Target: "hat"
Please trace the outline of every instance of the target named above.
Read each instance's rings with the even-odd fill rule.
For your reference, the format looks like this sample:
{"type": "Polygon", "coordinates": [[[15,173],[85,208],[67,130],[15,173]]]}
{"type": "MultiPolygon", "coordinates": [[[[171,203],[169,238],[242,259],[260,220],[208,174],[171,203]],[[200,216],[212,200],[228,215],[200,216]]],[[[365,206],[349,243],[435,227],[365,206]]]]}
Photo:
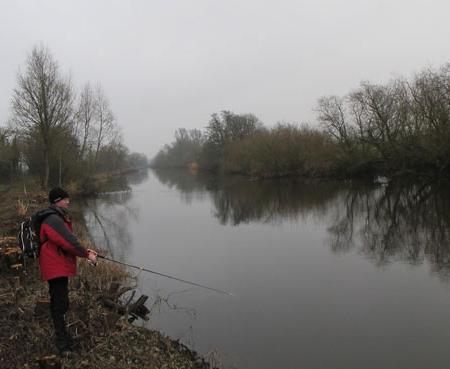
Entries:
{"type": "Polygon", "coordinates": [[[49,202],[52,204],[54,204],[59,201],[65,198],[69,198],[69,194],[63,189],[59,187],[54,187],[56,188],[51,189],[49,193],[49,202]]]}

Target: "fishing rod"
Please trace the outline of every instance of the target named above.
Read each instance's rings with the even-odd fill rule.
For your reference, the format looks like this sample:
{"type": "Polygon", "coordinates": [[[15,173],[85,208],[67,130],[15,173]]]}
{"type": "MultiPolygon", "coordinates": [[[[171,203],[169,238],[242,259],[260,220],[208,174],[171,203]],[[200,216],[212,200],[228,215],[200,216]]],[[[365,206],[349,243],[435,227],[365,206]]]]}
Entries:
{"type": "Polygon", "coordinates": [[[168,275],[152,270],[142,267],[133,265],[115,260],[107,257],[103,255],[97,254],[97,257],[106,260],[125,266],[143,271],[175,280],[195,286],[199,287],[213,291],[223,294],[231,296],[235,296],[234,295],[233,293],[218,289],[210,287],[200,284],[168,275]]]}

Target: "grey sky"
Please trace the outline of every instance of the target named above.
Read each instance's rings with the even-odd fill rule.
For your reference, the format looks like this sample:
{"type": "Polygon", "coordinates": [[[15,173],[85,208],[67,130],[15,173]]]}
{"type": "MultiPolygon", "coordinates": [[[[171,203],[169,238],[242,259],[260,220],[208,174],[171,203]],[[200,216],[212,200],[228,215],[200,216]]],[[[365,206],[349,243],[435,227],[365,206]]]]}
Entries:
{"type": "Polygon", "coordinates": [[[237,113],[253,113],[269,126],[280,121],[298,122],[314,122],[316,101],[321,95],[345,94],[358,85],[361,80],[384,83],[397,74],[408,76],[426,66],[438,66],[450,61],[450,21],[450,2],[442,0],[417,1],[413,0],[357,0],[335,1],[330,0],[276,1],[247,0],[207,1],[186,0],[140,1],[84,1],[0,0],[0,125],[8,119],[12,92],[16,84],[16,73],[33,46],[40,43],[48,46],[63,71],[71,74],[75,87],[79,89],[86,82],[101,83],[124,133],[125,143],[133,150],[153,156],[162,145],[172,140],[174,130],[180,127],[205,128],[211,113],[229,109],[237,113]]]}

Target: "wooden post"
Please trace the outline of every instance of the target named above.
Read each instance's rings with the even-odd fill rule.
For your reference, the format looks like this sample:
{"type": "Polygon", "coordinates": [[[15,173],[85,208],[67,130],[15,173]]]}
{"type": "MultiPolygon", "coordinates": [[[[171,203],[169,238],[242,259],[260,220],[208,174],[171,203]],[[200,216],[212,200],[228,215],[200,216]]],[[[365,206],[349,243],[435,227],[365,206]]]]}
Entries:
{"type": "Polygon", "coordinates": [[[130,315],[132,320],[139,318],[146,320],[150,319],[147,316],[150,312],[146,306],[144,305],[148,298],[146,295],[142,295],[137,301],[130,305],[123,305],[115,301],[114,301],[107,297],[102,297],[101,301],[102,301],[103,305],[114,310],[116,312],[121,315],[130,315]]]}

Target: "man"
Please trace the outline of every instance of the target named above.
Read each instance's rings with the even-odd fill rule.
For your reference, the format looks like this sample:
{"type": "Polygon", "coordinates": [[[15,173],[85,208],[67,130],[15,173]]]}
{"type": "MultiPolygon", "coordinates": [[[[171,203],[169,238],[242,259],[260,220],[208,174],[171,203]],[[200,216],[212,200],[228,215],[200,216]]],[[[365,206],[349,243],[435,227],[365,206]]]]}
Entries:
{"type": "Polygon", "coordinates": [[[68,214],[68,210],[70,202],[68,193],[61,188],[57,187],[52,189],[49,193],[49,198],[50,206],[48,209],[48,214],[42,222],[40,229],[40,234],[41,246],[39,260],[42,279],[48,281],[50,298],[50,309],[55,331],[55,342],[60,354],[67,355],[72,351],[72,340],[66,329],[65,315],[69,307],[68,286],[68,277],[76,275],[76,257],[83,257],[95,263],[97,259],[95,251],[83,248],[72,232],[72,224],[68,214]]]}

